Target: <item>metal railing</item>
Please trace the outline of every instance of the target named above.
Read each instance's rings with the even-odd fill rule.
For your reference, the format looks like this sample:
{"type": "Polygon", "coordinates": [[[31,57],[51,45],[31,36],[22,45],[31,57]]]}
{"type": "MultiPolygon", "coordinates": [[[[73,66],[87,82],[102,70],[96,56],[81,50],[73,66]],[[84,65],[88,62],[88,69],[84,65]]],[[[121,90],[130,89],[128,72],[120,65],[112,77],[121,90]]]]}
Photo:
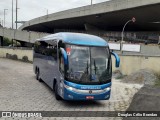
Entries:
{"type": "MultiPolygon", "coordinates": [[[[125,32],[124,35],[124,41],[129,42],[138,43],[136,42],[143,43],[158,44],[160,37],[160,32],[136,32],[132,31],[134,32],[125,32]]],[[[96,35],[101,37],[108,41],[113,41],[117,42],[121,40],[121,32],[111,31],[106,32],[108,31],[84,31],[72,30],[60,29],[56,29],[55,32],[72,32],[83,33],[96,35]]]]}

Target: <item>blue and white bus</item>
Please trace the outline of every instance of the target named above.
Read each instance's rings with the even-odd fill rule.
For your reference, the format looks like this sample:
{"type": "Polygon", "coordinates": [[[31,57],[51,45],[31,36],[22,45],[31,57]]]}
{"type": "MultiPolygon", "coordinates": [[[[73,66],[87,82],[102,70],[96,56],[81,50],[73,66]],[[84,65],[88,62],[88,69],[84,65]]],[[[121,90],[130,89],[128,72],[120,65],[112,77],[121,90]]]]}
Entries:
{"type": "Polygon", "coordinates": [[[116,67],[119,67],[120,60],[117,54],[110,51],[108,44],[106,41],[99,37],[92,35],[77,33],[73,33],[61,32],[63,33],[58,33],[46,36],[36,41],[34,46],[33,65],[36,76],[36,79],[40,81],[44,81],[49,87],[53,89],[56,99],[58,100],[62,99],[67,100],[108,100],[110,97],[111,89],[112,69],[112,65],[111,54],[115,56],[116,62],[116,67]]]}

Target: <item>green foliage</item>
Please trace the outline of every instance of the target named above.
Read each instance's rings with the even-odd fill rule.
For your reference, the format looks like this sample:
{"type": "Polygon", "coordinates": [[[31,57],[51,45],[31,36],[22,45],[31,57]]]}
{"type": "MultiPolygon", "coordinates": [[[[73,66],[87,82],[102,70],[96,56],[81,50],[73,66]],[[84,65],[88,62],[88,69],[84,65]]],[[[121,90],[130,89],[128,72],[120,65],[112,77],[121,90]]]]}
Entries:
{"type": "Polygon", "coordinates": [[[157,78],[156,82],[155,83],[156,86],[160,86],[160,73],[155,73],[155,74],[157,78]]]}
{"type": "Polygon", "coordinates": [[[3,40],[3,46],[8,46],[13,43],[12,42],[9,38],[4,37],[3,40]]]}
{"type": "MultiPolygon", "coordinates": [[[[10,38],[4,37],[3,40],[3,46],[7,46],[12,45],[12,40],[8,39],[10,38]]],[[[14,47],[21,46],[20,42],[13,40],[13,45],[14,47]]]]}

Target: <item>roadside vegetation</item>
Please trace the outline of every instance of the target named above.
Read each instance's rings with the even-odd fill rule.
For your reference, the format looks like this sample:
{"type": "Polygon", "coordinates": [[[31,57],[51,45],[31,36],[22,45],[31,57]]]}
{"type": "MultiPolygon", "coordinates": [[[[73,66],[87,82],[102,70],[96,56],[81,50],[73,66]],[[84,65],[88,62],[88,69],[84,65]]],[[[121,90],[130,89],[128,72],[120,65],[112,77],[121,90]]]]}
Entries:
{"type": "Polygon", "coordinates": [[[12,44],[12,41],[8,38],[4,37],[3,40],[3,46],[8,46],[12,44]]]}
{"type": "MultiPolygon", "coordinates": [[[[4,37],[3,40],[3,46],[11,46],[12,44],[12,40],[6,37],[4,37]]],[[[20,46],[20,43],[15,41],[13,41],[13,45],[14,47],[19,46],[20,46]]]]}
{"type": "Polygon", "coordinates": [[[155,82],[155,86],[160,86],[160,73],[155,73],[155,75],[157,78],[157,80],[155,82]]]}

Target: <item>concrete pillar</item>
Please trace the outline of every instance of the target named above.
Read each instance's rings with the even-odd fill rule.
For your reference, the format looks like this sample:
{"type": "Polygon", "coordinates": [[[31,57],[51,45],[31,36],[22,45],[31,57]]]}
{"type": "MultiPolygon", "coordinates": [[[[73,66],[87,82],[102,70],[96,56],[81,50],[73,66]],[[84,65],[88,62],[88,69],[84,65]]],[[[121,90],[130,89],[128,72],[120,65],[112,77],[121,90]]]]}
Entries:
{"type": "Polygon", "coordinates": [[[21,47],[25,47],[25,45],[26,47],[25,42],[21,42],[19,41],[21,45],[21,47]]]}
{"type": "Polygon", "coordinates": [[[12,48],[13,46],[13,38],[12,40],[12,48]]]}
{"type": "Polygon", "coordinates": [[[0,46],[3,46],[3,36],[0,36],[0,46]]]}
{"type": "Polygon", "coordinates": [[[16,48],[17,46],[17,40],[16,42],[16,48]]]}

